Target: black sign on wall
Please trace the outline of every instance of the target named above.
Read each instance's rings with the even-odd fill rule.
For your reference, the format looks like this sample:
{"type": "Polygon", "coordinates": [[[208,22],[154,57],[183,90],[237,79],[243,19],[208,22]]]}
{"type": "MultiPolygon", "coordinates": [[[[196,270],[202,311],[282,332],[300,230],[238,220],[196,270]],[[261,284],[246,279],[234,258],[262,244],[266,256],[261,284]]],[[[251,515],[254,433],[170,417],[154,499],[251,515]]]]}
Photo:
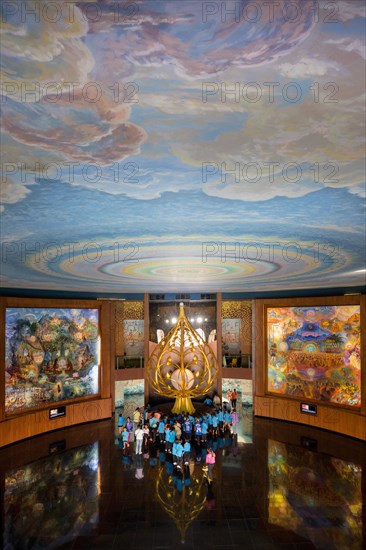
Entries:
{"type": "Polygon", "coordinates": [[[303,413],[308,414],[317,415],[317,407],[316,405],[302,402],[300,404],[300,412],[303,413]]]}
{"type": "Polygon", "coordinates": [[[54,419],[66,415],[66,407],[64,406],[59,407],[50,409],[49,410],[49,419],[54,419]]]}

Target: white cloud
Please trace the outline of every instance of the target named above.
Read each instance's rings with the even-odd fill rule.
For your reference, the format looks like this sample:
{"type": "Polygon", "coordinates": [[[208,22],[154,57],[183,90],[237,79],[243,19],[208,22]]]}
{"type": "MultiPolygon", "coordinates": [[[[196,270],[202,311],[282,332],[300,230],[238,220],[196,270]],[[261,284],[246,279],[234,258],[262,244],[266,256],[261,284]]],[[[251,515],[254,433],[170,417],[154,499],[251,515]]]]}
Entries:
{"type": "Polygon", "coordinates": [[[5,182],[2,181],[0,185],[0,211],[4,211],[5,207],[4,204],[15,204],[21,200],[29,193],[29,189],[21,183],[16,182],[9,178],[7,178],[5,182]]]}
{"type": "Polygon", "coordinates": [[[318,59],[314,58],[305,57],[294,63],[284,63],[279,65],[280,73],[285,76],[291,78],[305,78],[311,76],[317,77],[320,76],[324,76],[332,72],[332,74],[339,71],[339,67],[332,63],[318,59]]]}
{"type": "Polygon", "coordinates": [[[336,45],[340,51],[341,50],[350,53],[354,52],[361,56],[364,60],[366,57],[366,47],[364,42],[358,38],[344,37],[337,39],[330,39],[323,42],[326,44],[336,45]]]}
{"type": "Polygon", "coordinates": [[[346,22],[353,19],[357,17],[366,17],[366,6],[363,0],[339,0],[336,2],[331,2],[329,7],[327,8],[328,12],[327,12],[329,19],[333,19],[339,21],[346,22]],[[331,8],[333,13],[333,8],[335,9],[333,16],[331,16],[330,12],[331,8]],[[332,9],[331,4],[335,4],[332,9]]]}

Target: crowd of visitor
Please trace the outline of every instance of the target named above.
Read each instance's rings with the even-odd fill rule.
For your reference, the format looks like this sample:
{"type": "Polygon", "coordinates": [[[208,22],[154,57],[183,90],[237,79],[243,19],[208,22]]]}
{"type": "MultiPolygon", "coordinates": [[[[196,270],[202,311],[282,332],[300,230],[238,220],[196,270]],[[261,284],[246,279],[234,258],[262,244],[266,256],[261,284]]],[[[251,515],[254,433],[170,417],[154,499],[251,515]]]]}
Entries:
{"type": "Polygon", "coordinates": [[[213,482],[213,472],[216,459],[216,450],[230,444],[232,439],[236,437],[239,420],[239,415],[235,408],[237,395],[235,390],[221,407],[221,401],[215,394],[209,404],[205,399],[205,410],[194,415],[186,413],[175,414],[165,413],[159,409],[151,409],[150,405],[140,408],[136,408],[132,416],[125,418],[122,412],[118,418],[119,445],[126,465],[132,462],[133,451],[137,456],[138,461],[141,466],[141,459],[149,460],[150,466],[155,466],[158,462],[165,463],[168,472],[174,475],[178,488],[180,481],[182,487],[185,480],[189,478],[190,473],[195,464],[201,464],[205,476],[209,484],[213,482]]]}

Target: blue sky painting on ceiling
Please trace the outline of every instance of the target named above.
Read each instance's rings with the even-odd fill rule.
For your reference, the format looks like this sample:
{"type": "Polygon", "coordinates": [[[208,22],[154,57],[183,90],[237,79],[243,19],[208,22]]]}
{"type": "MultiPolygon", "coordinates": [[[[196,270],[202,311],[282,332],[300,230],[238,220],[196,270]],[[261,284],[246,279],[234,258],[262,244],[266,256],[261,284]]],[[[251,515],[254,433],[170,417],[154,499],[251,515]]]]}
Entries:
{"type": "Polygon", "coordinates": [[[114,292],[282,290],[363,285],[365,281],[365,169],[364,160],[365,4],[362,0],[250,2],[246,1],[154,0],[75,2],[20,1],[2,2],[2,76],[1,283],[4,287],[114,292]]]}

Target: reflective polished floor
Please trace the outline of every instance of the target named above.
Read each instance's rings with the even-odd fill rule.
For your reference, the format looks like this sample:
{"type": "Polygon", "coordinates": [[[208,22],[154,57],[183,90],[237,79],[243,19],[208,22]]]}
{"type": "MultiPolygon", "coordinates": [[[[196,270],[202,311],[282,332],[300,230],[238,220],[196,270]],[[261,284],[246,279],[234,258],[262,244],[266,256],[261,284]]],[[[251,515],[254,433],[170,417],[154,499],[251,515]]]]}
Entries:
{"type": "Polygon", "coordinates": [[[3,537],[3,548],[7,550],[74,549],[185,549],[189,550],[284,549],[360,550],[366,548],[365,524],[366,492],[366,443],[324,431],[287,423],[252,417],[252,409],[243,408],[238,438],[220,438],[212,443],[218,451],[212,486],[208,481],[200,463],[192,463],[183,475],[176,472],[158,448],[156,456],[124,456],[118,446],[114,419],[53,432],[0,450],[1,494],[3,537]]]}

